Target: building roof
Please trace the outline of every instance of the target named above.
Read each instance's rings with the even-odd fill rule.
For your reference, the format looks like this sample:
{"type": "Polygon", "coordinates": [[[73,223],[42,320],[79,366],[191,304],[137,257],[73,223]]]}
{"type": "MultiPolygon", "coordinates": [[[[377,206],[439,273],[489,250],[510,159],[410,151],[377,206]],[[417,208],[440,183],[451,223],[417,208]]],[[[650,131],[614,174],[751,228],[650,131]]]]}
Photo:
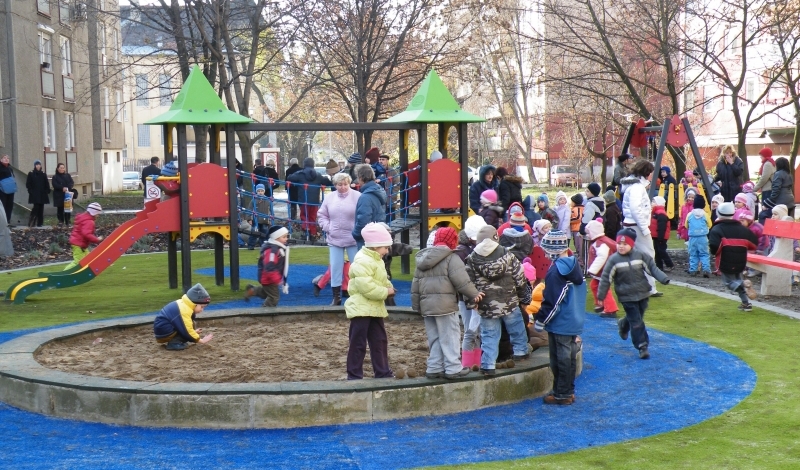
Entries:
{"type": "Polygon", "coordinates": [[[254,121],[247,117],[228,110],[202,72],[199,66],[195,66],[176,97],[169,111],[145,122],[145,124],[237,124],[250,123],[254,121]]]}
{"type": "Polygon", "coordinates": [[[485,122],[485,119],[462,110],[455,99],[441,80],[435,70],[431,70],[422,83],[414,97],[409,104],[406,110],[385,120],[384,122],[417,122],[422,123],[485,122]]]}

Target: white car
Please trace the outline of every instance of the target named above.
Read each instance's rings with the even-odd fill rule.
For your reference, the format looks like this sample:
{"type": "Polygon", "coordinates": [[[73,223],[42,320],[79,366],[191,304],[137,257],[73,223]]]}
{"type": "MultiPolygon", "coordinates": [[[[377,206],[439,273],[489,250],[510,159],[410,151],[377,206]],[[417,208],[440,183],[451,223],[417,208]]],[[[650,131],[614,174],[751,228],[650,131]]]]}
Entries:
{"type": "Polygon", "coordinates": [[[123,173],[123,190],[141,190],[142,188],[141,177],[139,173],[135,171],[127,171],[123,173]]]}

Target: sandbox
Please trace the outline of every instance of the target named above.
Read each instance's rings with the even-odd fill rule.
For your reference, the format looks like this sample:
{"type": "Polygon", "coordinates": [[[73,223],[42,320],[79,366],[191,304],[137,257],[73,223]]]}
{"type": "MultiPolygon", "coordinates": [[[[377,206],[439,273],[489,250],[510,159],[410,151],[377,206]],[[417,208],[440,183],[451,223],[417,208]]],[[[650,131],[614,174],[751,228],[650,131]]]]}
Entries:
{"type": "MultiPolygon", "coordinates": [[[[31,333],[0,345],[0,400],[25,410],[71,419],[127,425],[214,428],[279,428],[376,421],[453,413],[504,404],[543,395],[550,390],[552,381],[546,350],[536,351],[529,360],[518,362],[514,369],[498,370],[497,376],[486,380],[477,372],[457,381],[424,378],[344,380],[344,360],[335,350],[348,340],[339,331],[346,323],[342,307],[308,307],[268,310],[263,308],[208,311],[198,318],[198,325],[209,331],[230,331],[240,326],[257,324],[264,335],[227,335],[238,348],[267,347],[245,359],[233,355],[224,338],[178,352],[163,351],[145,332],[152,323],[153,315],[94,322],[31,333]],[[298,350],[308,349],[307,354],[288,351],[290,358],[269,361],[269,334],[281,334],[282,325],[307,326],[311,332],[318,322],[328,334],[311,336],[298,350]],[[185,359],[181,372],[188,380],[151,373],[147,364],[136,366],[135,357],[143,352],[170,361],[185,359]],[[85,373],[70,372],[78,360],[59,364],[59,343],[72,344],[98,356],[95,369],[86,364],[77,364],[85,373]],[[121,333],[143,338],[141,342],[123,343],[119,358],[104,347],[121,333]],[[321,376],[327,380],[308,380],[301,372],[309,361],[322,363],[321,376]],[[195,371],[216,370],[215,380],[197,382],[195,371]],[[234,363],[215,364],[213,356],[221,355],[234,363]],[[240,371],[233,369],[236,364],[249,361],[254,363],[240,371]],[[121,370],[120,378],[108,377],[108,370],[121,370]],[[331,345],[335,351],[315,350],[315,346],[331,345]],[[35,356],[44,362],[64,370],[44,366],[35,356]]],[[[390,349],[390,367],[423,373],[427,355],[424,327],[418,314],[406,308],[393,308],[386,323],[390,344],[402,345],[402,349],[390,349]]],[[[366,359],[365,377],[372,375],[366,359]]]]}

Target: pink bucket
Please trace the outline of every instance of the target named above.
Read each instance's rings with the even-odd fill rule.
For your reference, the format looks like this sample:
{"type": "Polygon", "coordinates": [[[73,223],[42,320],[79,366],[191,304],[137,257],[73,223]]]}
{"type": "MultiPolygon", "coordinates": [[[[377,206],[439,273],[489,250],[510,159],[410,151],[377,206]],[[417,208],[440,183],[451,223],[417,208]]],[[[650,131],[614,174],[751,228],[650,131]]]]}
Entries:
{"type": "Polygon", "coordinates": [[[480,366],[482,352],[481,348],[477,348],[472,350],[462,350],[462,367],[471,367],[474,365],[480,366]]]}

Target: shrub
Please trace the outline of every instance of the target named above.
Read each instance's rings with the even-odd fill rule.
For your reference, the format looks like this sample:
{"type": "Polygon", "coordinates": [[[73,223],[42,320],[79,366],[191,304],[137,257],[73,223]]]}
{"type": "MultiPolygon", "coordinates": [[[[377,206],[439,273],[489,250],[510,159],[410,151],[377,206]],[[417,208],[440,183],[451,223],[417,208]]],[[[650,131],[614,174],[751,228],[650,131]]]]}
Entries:
{"type": "Polygon", "coordinates": [[[65,250],[56,242],[54,242],[49,245],[48,252],[50,254],[59,254],[63,252],[65,250]]]}

